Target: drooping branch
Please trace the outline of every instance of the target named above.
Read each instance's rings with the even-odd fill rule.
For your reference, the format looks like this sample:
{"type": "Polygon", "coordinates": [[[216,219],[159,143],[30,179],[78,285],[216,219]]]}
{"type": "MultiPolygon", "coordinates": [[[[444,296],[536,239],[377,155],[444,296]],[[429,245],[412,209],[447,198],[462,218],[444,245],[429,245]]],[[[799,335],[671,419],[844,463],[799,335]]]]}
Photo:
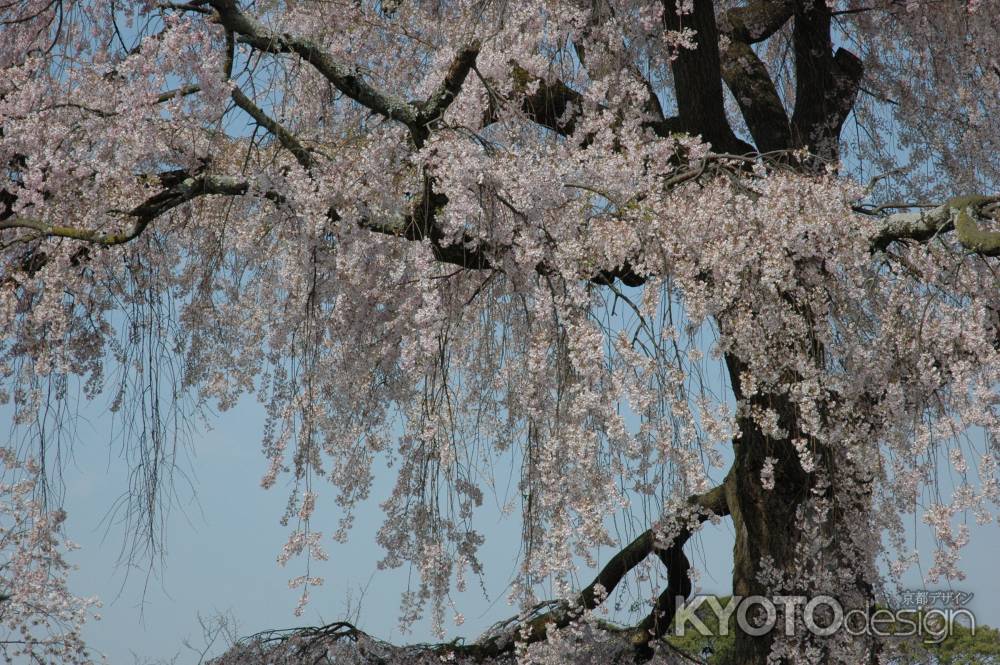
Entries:
{"type": "MultiPolygon", "coordinates": [[[[345,640],[353,644],[358,655],[367,662],[384,663],[430,655],[447,660],[457,658],[503,663],[512,662],[516,647],[546,640],[549,630],[566,627],[584,611],[597,608],[625,576],[651,554],[656,554],[668,567],[668,588],[661,596],[650,615],[634,627],[625,627],[598,620],[593,625],[621,640],[627,654],[636,662],[647,661],[655,653],[649,643],[664,635],[676,609],[677,595],[686,597],[691,591],[687,560],[681,549],[691,534],[685,527],[668,546],[659,547],[653,530],[646,531],[618,552],[602,569],[593,581],[570,602],[548,602],[536,606],[528,619],[517,617],[501,622],[476,641],[467,643],[459,639],[452,642],[395,647],[366,633],[350,623],[341,621],[320,627],[263,632],[243,640],[236,646],[244,656],[263,661],[274,655],[276,649],[294,652],[298,661],[307,662],[310,656],[323,657],[331,646],[345,640]]],[[[711,515],[724,516],[730,514],[726,499],[731,473],[720,486],[688,500],[689,509],[695,511],[698,520],[705,520],[711,515]]]]}
{"type": "MultiPolygon", "coordinates": [[[[39,236],[67,238],[105,246],[112,246],[127,243],[140,235],[152,221],[164,213],[201,196],[215,194],[233,196],[245,194],[248,190],[248,184],[244,179],[219,175],[200,175],[179,178],[177,182],[128,211],[124,215],[135,220],[127,230],[119,232],[110,232],[53,224],[30,218],[14,215],[0,223],[0,229],[26,229],[36,231],[39,236]]],[[[172,171],[168,176],[176,175],[172,171]]]]}
{"type": "MultiPolygon", "coordinates": [[[[205,195],[242,196],[251,191],[250,183],[241,177],[202,174],[181,170],[173,170],[149,176],[135,176],[146,183],[157,183],[164,189],[128,211],[120,211],[121,216],[134,219],[126,231],[110,232],[100,229],[47,223],[23,214],[13,217],[12,210],[17,196],[1,190],[0,229],[23,229],[35,231],[17,242],[54,236],[105,246],[119,245],[131,241],[143,233],[156,218],[183,204],[205,195]]],[[[418,242],[427,241],[437,261],[472,270],[498,270],[503,256],[512,249],[509,245],[491,243],[470,235],[454,238],[445,234],[438,223],[438,217],[449,202],[446,195],[434,191],[432,178],[425,177],[423,191],[418,198],[396,213],[370,216],[363,213],[356,221],[357,226],[372,232],[418,242]]],[[[301,156],[300,162],[307,168],[313,156],[293,134],[267,115],[239,90],[233,92],[237,103],[277,137],[285,147],[301,156]]],[[[649,276],[637,273],[632,263],[627,260],[620,265],[579,277],[599,285],[610,285],[616,280],[633,287],[643,285],[649,276]]],[[[706,168],[707,160],[718,159],[724,161],[733,157],[723,155],[703,160],[664,182],[666,189],[702,176],[712,170],[706,168]]],[[[288,203],[278,191],[260,191],[260,197],[279,206],[288,203]]],[[[47,259],[39,259],[39,253],[32,253],[24,270],[32,274],[41,268],[47,259]]],[[[326,215],[332,224],[343,220],[337,208],[341,203],[331,203],[326,215]]],[[[543,276],[556,274],[552,266],[543,261],[535,265],[535,271],[543,276]]]]}
{"type": "MultiPolygon", "coordinates": [[[[218,175],[191,175],[183,171],[170,171],[155,177],[166,188],[123,214],[133,222],[125,231],[113,232],[50,223],[11,213],[9,207],[0,213],[0,230],[21,229],[35,232],[31,239],[50,238],[64,238],[107,247],[125,244],[141,236],[155,219],[179,206],[206,195],[243,196],[251,189],[248,181],[239,177],[218,175]]],[[[492,265],[489,257],[495,254],[470,239],[448,245],[435,220],[436,214],[447,201],[446,197],[428,192],[428,196],[414,203],[408,211],[397,216],[380,219],[363,217],[357,222],[361,227],[373,232],[413,241],[428,240],[436,260],[468,269],[490,269],[492,265]]],[[[47,264],[48,258],[44,253],[32,252],[26,259],[22,269],[31,275],[47,264]]],[[[284,204],[284,197],[275,191],[264,191],[262,197],[276,204],[284,204]]],[[[327,217],[333,223],[342,218],[334,206],[327,209],[327,217]]],[[[11,206],[17,198],[10,194],[11,206]]]]}

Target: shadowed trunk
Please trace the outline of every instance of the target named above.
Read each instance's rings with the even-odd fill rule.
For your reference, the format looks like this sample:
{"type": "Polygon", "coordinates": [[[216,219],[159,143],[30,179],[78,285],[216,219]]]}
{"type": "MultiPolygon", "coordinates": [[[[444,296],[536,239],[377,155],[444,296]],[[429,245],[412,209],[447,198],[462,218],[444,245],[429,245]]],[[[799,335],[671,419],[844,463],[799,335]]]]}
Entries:
{"type": "MultiPolygon", "coordinates": [[[[776,642],[786,641],[794,654],[811,645],[829,657],[824,662],[857,665],[876,662],[876,646],[864,635],[851,635],[841,628],[829,636],[811,634],[806,627],[803,602],[794,605],[794,643],[785,637],[785,610],[790,606],[776,596],[802,596],[807,601],[826,595],[836,600],[846,612],[873,604],[874,550],[870,548],[870,475],[846,457],[845,452],[816,444],[809,444],[814,466],[807,473],[792,440],[808,439],[801,429],[797,406],[785,395],[757,394],[746,401],[751,408],[769,408],[777,414],[781,437],[766,435],[748,413],[740,421],[739,437],[734,443],[735,458],[726,497],[735,532],[734,561],[732,592],[734,596],[760,596],[773,602],[777,613],[773,628],[762,635],[751,635],[735,625],[734,658],[725,665],[765,665],[776,642]],[[858,576],[856,570],[868,571],[868,575],[858,576]],[[763,476],[771,476],[766,487],[763,476]]],[[[743,365],[729,356],[727,360],[737,399],[743,399],[738,377],[743,365]]],[[[833,620],[822,605],[814,613],[816,625],[825,629],[833,620]]],[[[758,606],[747,615],[754,625],[765,622],[764,612],[758,606]]]]}

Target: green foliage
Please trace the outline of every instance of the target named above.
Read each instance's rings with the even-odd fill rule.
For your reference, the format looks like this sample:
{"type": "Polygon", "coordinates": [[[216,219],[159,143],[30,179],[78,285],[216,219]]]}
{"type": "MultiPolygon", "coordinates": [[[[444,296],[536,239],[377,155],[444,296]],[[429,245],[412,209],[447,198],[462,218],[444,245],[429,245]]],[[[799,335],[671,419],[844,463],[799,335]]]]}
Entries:
{"type": "Polygon", "coordinates": [[[938,645],[929,645],[928,652],[937,658],[938,665],[987,665],[1000,664],[1000,630],[986,626],[977,626],[974,635],[972,629],[959,625],[955,625],[952,634],[938,645]]]}

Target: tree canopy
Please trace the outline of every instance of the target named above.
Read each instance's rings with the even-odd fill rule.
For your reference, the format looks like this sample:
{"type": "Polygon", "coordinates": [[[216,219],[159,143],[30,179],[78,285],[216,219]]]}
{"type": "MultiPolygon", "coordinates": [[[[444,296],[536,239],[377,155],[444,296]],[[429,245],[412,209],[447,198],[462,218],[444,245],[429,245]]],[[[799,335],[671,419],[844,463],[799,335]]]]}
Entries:
{"type": "MultiPolygon", "coordinates": [[[[129,434],[136,553],[156,547],[161,502],[185,416],[205,404],[225,409],[251,394],[266,408],[264,488],[291,480],[283,560],[325,557],[324,538],[349,539],[355,506],[369,497],[375,466],[389,463],[396,477],[378,536],[386,567],[412,565],[420,581],[403,595],[403,624],[427,614],[444,637],[451,590],[484,573],[478,554],[488,537],[475,518],[497,474],[516,474],[523,550],[511,596],[523,613],[473,642],[415,647],[406,656],[547,662],[676,657],[662,638],[694,584],[684,545],[698,530],[729,519],[736,533],[732,590],[738,596],[832,595],[848,608],[887,600],[894,582],[913,562],[903,520],[916,512],[935,536],[930,581],[959,579],[968,519],[991,524],[1000,500],[997,393],[1000,377],[1000,230],[1000,43],[996,0],[717,0],[376,1],[220,0],[163,1],[11,0],[0,5],[0,388],[42,460],[72,417],[67,400],[107,393],[129,434]],[[647,570],[648,592],[632,625],[611,625],[593,614],[624,578],[647,570]],[[582,590],[573,581],[600,545],[619,549],[582,590]],[[626,524],[633,540],[614,536],[611,523],[626,524]],[[540,605],[542,583],[560,597],[540,605]]],[[[888,647],[868,636],[736,632],[732,663],[873,663],[888,647]]],[[[368,637],[340,623],[324,633],[359,645],[368,637]]],[[[304,604],[318,578],[296,578],[304,604]]]]}

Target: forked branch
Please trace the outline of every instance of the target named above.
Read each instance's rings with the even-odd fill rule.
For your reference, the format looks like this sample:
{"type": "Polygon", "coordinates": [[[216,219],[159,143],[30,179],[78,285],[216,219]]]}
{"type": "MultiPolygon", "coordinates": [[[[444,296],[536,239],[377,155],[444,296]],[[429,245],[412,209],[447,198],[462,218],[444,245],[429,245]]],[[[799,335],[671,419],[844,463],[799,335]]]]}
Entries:
{"type": "MultiPolygon", "coordinates": [[[[692,533],[685,524],[668,545],[658,543],[656,530],[648,529],[618,552],[601,570],[591,583],[571,601],[551,605],[549,610],[525,622],[512,620],[501,624],[515,628],[491,634],[473,644],[457,647],[453,653],[489,659],[513,651],[516,643],[529,644],[546,639],[549,630],[566,627],[584,612],[598,608],[626,575],[651,554],[656,554],[668,569],[668,586],[658,599],[649,615],[633,628],[621,628],[606,624],[598,624],[605,629],[617,633],[628,641],[640,661],[652,656],[650,642],[664,635],[676,613],[678,598],[686,598],[691,592],[688,561],[682,550],[692,533]]],[[[713,516],[721,517],[730,514],[725,490],[732,476],[728,476],[724,482],[706,493],[690,497],[687,502],[688,508],[694,511],[693,519],[699,523],[713,516]]]]}

